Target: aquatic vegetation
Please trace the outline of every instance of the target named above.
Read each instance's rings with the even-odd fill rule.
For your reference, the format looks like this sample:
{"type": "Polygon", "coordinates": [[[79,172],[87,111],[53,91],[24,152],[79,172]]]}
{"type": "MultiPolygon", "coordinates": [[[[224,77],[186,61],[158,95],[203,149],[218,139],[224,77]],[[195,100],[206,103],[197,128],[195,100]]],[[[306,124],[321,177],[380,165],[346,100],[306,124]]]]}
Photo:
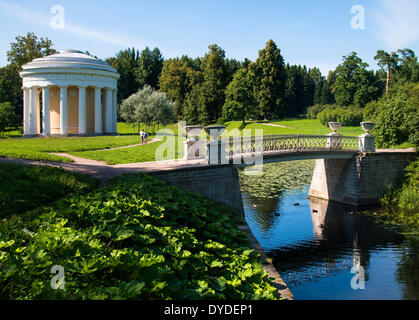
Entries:
{"type": "Polygon", "coordinates": [[[245,174],[244,170],[240,170],[239,174],[242,193],[243,192],[259,198],[275,198],[279,196],[281,192],[287,189],[296,190],[302,189],[305,185],[310,184],[315,163],[315,160],[305,160],[303,161],[292,161],[267,164],[263,165],[263,172],[258,176],[251,176],[245,174]]]}

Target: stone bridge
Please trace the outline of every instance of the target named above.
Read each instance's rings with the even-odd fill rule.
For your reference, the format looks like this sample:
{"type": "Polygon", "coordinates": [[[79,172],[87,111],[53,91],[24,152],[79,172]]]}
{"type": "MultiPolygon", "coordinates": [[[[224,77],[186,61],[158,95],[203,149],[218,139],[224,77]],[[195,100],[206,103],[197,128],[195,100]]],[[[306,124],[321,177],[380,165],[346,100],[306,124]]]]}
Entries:
{"type": "Polygon", "coordinates": [[[375,137],[368,133],[357,137],[342,136],[336,132],[326,136],[314,135],[239,137],[234,137],[226,139],[212,139],[208,144],[192,139],[188,140],[185,144],[185,159],[201,159],[208,165],[198,168],[191,168],[162,173],[156,173],[159,177],[183,188],[196,192],[243,211],[237,168],[258,165],[275,162],[313,159],[317,159],[310,188],[309,196],[337,202],[357,207],[376,204],[381,197],[393,187],[402,176],[405,168],[416,155],[415,150],[375,150],[375,137]]]}

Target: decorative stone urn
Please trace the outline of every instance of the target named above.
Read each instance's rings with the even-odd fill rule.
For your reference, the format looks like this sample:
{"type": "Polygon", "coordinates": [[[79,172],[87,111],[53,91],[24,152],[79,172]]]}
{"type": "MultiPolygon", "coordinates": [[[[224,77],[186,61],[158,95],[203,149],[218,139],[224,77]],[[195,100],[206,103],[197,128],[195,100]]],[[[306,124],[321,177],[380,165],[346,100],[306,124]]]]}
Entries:
{"type": "Polygon", "coordinates": [[[329,137],[327,140],[327,147],[331,150],[341,150],[342,148],[342,136],[341,134],[337,132],[342,126],[342,122],[329,122],[328,124],[330,128],[330,129],[334,131],[328,135],[329,137]]]}
{"type": "Polygon", "coordinates": [[[333,133],[337,133],[338,129],[339,131],[342,126],[342,123],[340,122],[328,122],[328,124],[331,130],[335,132],[333,133]]]}
{"type": "Polygon", "coordinates": [[[366,133],[360,136],[359,147],[360,152],[374,152],[376,151],[375,146],[375,138],[370,132],[375,126],[375,122],[361,122],[360,124],[362,128],[366,133]]]}
{"type": "Polygon", "coordinates": [[[370,130],[371,132],[375,126],[375,123],[373,122],[361,122],[360,124],[362,128],[366,133],[366,134],[370,134],[370,130]]]}
{"type": "Polygon", "coordinates": [[[199,136],[202,131],[203,127],[204,126],[197,125],[193,126],[185,126],[184,128],[189,138],[184,143],[184,160],[196,160],[205,158],[205,155],[203,146],[203,142],[199,140],[199,136]]]}
{"type": "Polygon", "coordinates": [[[226,157],[226,143],[223,141],[218,139],[222,134],[227,127],[219,125],[215,125],[213,126],[209,126],[205,127],[205,131],[210,135],[211,141],[207,145],[206,158],[209,164],[214,165],[224,164],[228,163],[226,157]]]}
{"type": "Polygon", "coordinates": [[[193,139],[194,141],[198,141],[199,139],[198,135],[199,136],[203,128],[203,126],[199,125],[194,125],[190,126],[185,126],[184,128],[186,132],[189,139],[193,139]]]}

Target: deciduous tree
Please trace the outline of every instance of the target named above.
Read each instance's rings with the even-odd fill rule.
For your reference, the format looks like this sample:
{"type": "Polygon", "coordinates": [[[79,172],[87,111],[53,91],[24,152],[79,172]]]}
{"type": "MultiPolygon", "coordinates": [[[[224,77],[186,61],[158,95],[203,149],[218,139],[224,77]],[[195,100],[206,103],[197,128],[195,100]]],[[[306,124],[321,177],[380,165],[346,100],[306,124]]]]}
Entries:
{"type": "Polygon", "coordinates": [[[258,113],[257,106],[257,102],[253,94],[253,89],[254,83],[247,69],[241,69],[236,72],[232,81],[227,87],[226,92],[226,101],[223,107],[223,117],[227,120],[242,120],[243,124],[246,123],[244,122],[258,113]]]}
{"type": "Polygon", "coordinates": [[[350,55],[343,57],[343,63],[339,65],[333,73],[335,80],[332,85],[332,91],[338,105],[345,106],[354,105],[360,107],[364,107],[366,103],[375,99],[378,98],[379,91],[377,86],[375,86],[376,82],[375,76],[373,71],[368,69],[368,64],[362,61],[362,59],[358,57],[356,52],[352,52],[350,55]]]}

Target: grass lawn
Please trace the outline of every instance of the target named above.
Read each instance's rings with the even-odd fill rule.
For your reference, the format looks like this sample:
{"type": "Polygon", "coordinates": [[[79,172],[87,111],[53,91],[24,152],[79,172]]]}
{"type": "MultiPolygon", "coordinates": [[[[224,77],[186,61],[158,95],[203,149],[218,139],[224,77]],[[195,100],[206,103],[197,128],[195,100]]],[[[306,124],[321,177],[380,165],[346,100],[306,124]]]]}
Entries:
{"type": "Polygon", "coordinates": [[[65,196],[76,193],[85,193],[93,189],[98,184],[97,180],[88,176],[72,173],[60,169],[48,167],[23,166],[11,164],[0,164],[0,219],[8,215],[21,213],[45,205],[52,203],[65,196]]]}
{"type": "MultiPolygon", "coordinates": [[[[0,157],[8,157],[26,159],[68,162],[72,160],[48,154],[53,153],[65,152],[77,156],[105,162],[109,164],[120,164],[155,161],[155,155],[156,151],[165,141],[162,141],[148,145],[124,149],[100,151],[97,150],[137,144],[140,140],[138,135],[133,135],[133,126],[123,123],[118,123],[118,130],[119,136],[85,137],[57,138],[44,138],[26,139],[18,138],[0,139],[0,157]]],[[[272,121],[271,124],[280,125],[285,127],[277,127],[264,124],[263,121],[256,122],[248,122],[244,127],[240,121],[226,122],[227,129],[223,135],[225,138],[233,129],[233,135],[239,134],[239,130],[247,129],[251,131],[249,133],[245,132],[240,134],[255,134],[257,129],[262,129],[264,135],[295,135],[299,134],[318,135],[324,135],[332,132],[328,127],[324,127],[318,120],[300,119],[286,119],[284,120],[272,121]]],[[[167,127],[175,136],[176,143],[175,154],[166,159],[178,159],[183,157],[183,145],[178,149],[178,134],[185,134],[184,129],[179,129],[177,123],[167,127]]],[[[359,125],[358,127],[343,127],[339,132],[346,136],[358,136],[364,132],[359,125]]],[[[201,137],[206,137],[204,130],[201,137]]],[[[150,135],[150,140],[154,137],[150,135]]]]}
{"type": "MultiPolygon", "coordinates": [[[[251,135],[255,134],[255,130],[259,129],[263,129],[263,135],[295,135],[299,134],[316,135],[325,135],[332,132],[329,128],[322,125],[319,120],[313,119],[286,119],[284,120],[272,121],[268,124],[281,125],[289,128],[276,127],[264,124],[261,122],[248,122],[243,128],[242,122],[238,121],[228,122],[226,124],[228,131],[235,129],[247,130],[251,130],[251,135]]],[[[343,127],[339,132],[345,136],[358,136],[364,133],[364,132],[360,126],[356,127],[343,127]]],[[[222,135],[227,135],[227,132],[222,135]]]]}
{"type": "MultiPolygon", "coordinates": [[[[276,290],[263,270],[257,253],[252,250],[245,234],[238,230],[237,224],[242,223],[239,212],[209,200],[201,196],[192,194],[146,175],[126,175],[113,180],[104,187],[84,195],[78,194],[63,199],[52,205],[0,220],[0,299],[25,300],[80,300],[131,299],[135,300],[198,299],[233,299],[238,300],[261,299],[279,299],[276,290]],[[65,290],[55,290],[51,288],[51,268],[54,264],[62,266],[65,271],[65,290]]],[[[42,194],[45,190],[35,181],[28,181],[28,190],[38,189],[36,194],[42,194]]]]}
{"type": "Polygon", "coordinates": [[[110,148],[131,145],[139,143],[139,136],[126,136],[110,136],[88,137],[51,138],[35,138],[31,139],[21,138],[15,138],[0,140],[0,157],[8,157],[25,159],[68,162],[72,160],[48,154],[49,153],[80,151],[110,148]]]}
{"type": "Polygon", "coordinates": [[[0,135],[0,142],[1,140],[2,139],[13,138],[17,138],[22,136],[22,129],[18,129],[20,130],[9,130],[5,132],[1,132],[0,135]]]}
{"type": "MultiPolygon", "coordinates": [[[[162,140],[160,141],[141,146],[123,149],[100,151],[93,151],[71,152],[69,153],[78,157],[91,159],[105,162],[110,165],[157,161],[155,156],[157,149],[164,144],[167,138],[163,136],[151,136],[150,138],[156,138],[162,140]]],[[[183,144],[184,138],[181,139],[180,148],[179,147],[178,137],[175,136],[175,145],[174,156],[168,157],[164,160],[180,159],[183,158],[183,154],[184,148],[183,144]]],[[[167,153],[163,155],[167,157],[167,153]]]]}
{"type": "MultiPolygon", "coordinates": [[[[137,144],[141,142],[138,135],[133,135],[132,126],[124,123],[118,123],[119,136],[80,137],[58,138],[57,137],[49,138],[35,138],[31,139],[21,138],[6,138],[0,139],[0,157],[5,157],[36,160],[64,162],[71,162],[70,159],[48,154],[49,153],[68,153],[106,149],[137,144]]],[[[153,147],[144,148],[144,155],[140,155],[140,159],[145,159],[138,161],[155,161],[149,154],[154,154],[153,147]]],[[[176,134],[178,131],[177,124],[166,127],[176,134]]],[[[139,153],[138,149],[131,152],[130,159],[138,159],[133,155],[139,153]]],[[[122,155],[125,151],[119,151],[122,155]]],[[[150,139],[154,138],[150,135],[150,139]]],[[[92,152],[94,155],[96,152],[92,152]]]]}

